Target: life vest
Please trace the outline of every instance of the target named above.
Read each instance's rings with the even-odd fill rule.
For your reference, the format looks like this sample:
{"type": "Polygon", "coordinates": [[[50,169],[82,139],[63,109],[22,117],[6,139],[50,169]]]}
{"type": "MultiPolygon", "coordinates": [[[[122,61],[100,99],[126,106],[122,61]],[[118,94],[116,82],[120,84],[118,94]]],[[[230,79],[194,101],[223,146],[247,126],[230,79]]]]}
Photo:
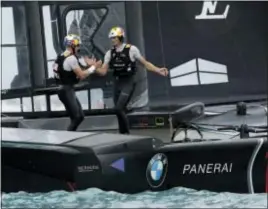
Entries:
{"type": "Polygon", "coordinates": [[[57,84],[68,85],[73,85],[78,83],[79,81],[76,74],[72,71],[68,71],[64,70],[63,64],[66,58],[67,58],[73,54],[67,53],[69,52],[65,52],[63,53],[58,55],[56,60],[55,62],[57,65],[57,67],[53,68],[54,73],[54,77],[56,81],[57,84]]]}
{"type": "Polygon", "coordinates": [[[118,77],[122,77],[134,75],[136,72],[136,62],[132,62],[130,58],[130,53],[129,55],[131,45],[127,44],[126,45],[122,51],[121,52],[117,52],[115,48],[111,49],[111,59],[109,65],[110,69],[114,70],[113,71],[114,76],[118,77]]]}

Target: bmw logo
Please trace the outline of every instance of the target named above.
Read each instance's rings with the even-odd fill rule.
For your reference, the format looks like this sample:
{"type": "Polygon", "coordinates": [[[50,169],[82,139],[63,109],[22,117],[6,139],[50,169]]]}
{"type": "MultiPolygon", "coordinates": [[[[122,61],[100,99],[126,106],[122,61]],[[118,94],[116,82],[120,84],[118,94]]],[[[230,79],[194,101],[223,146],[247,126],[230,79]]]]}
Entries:
{"type": "Polygon", "coordinates": [[[156,188],[160,187],[163,183],[165,179],[167,173],[168,165],[168,160],[166,156],[166,155],[160,153],[153,156],[153,157],[150,161],[147,167],[146,174],[146,176],[148,183],[152,188],[156,188]]]}

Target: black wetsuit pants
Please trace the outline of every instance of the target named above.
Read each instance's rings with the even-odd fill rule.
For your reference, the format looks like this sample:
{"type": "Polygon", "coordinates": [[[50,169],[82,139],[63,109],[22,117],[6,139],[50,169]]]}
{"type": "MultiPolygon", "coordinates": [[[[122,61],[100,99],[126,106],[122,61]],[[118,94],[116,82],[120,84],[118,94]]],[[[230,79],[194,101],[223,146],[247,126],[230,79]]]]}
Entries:
{"type": "Polygon", "coordinates": [[[127,78],[122,77],[124,78],[119,78],[115,79],[114,86],[114,97],[115,111],[118,119],[119,131],[122,134],[129,134],[129,125],[126,113],[127,109],[127,106],[133,94],[135,89],[135,85],[136,85],[134,80],[133,77],[125,77],[127,78]]]}
{"type": "Polygon", "coordinates": [[[81,104],[76,96],[73,86],[69,85],[64,85],[62,89],[59,91],[58,96],[60,100],[64,105],[66,110],[70,117],[71,121],[70,125],[69,125],[67,130],[70,131],[76,131],[78,127],[84,119],[84,115],[81,104]]]}

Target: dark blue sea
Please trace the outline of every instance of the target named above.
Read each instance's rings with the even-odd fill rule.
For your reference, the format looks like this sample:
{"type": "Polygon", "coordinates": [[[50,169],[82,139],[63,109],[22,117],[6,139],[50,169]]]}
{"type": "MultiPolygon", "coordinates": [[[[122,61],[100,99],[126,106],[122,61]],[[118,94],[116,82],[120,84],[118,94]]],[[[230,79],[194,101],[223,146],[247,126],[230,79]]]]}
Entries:
{"type": "Polygon", "coordinates": [[[167,191],[157,192],[145,192],[133,195],[121,194],[114,192],[105,192],[98,189],[90,189],[82,191],[72,192],[58,191],[47,193],[39,193],[31,194],[23,192],[8,194],[2,194],[2,207],[5,208],[267,208],[267,194],[244,194],[222,193],[217,193],[206,191],[196,191],[191,189],[181,188],[175,188],[167,191]]]}

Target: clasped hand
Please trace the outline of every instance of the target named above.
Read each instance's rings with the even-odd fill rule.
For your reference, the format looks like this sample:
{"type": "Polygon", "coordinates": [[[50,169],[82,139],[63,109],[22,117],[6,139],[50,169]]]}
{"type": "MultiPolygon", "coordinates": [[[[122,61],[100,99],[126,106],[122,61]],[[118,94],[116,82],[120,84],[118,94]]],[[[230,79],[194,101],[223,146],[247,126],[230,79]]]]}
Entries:
{"type": "Polygon", "coordinates": [[[102,60],[98,60],[97,62],[96,58],[90,58],[87,56],[85,56],[84,59],[87,64],[87,65],[92,66],[94,65],[96,68],[100,68],[102,65],[102,60]]]}

